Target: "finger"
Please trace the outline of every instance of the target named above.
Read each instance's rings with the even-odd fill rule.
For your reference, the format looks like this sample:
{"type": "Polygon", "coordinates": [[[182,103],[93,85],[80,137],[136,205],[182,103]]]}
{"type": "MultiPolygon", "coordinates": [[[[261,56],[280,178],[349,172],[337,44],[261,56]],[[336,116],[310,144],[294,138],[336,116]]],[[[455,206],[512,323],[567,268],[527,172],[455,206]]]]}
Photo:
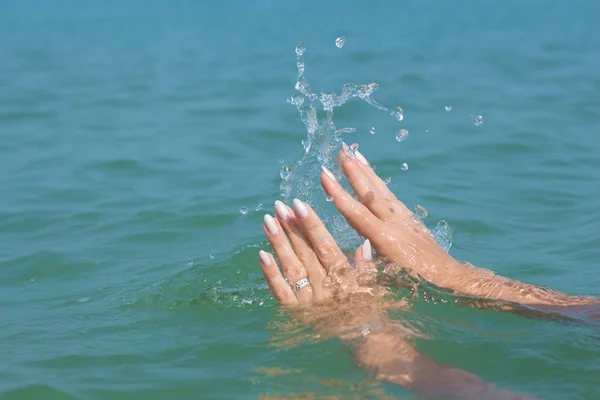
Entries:
{"type": "Polygon", "coordinates": [[[354,260],[357,267],[358,267],[372,261],[373,258],[372,253],[372,249],[371,244],[369,239],[366,239],[364,243],[356,249],[354,260]]]}
{"type": "MultiPolygon", "coordinates": [[[[302,264],[297,257],[279,223],[267,213],[264,218],[264,231],[278,259],[284,276],[286,277],[289,284],[293,285],[302,279],[307,278],[307,274],[302,264]]],[[[307,304],[311,302],[313,293],[310,286],[295,292],[300,304],[307,304]]]]}
{"type": "Polygon", "coordinates": [[[289,285],[285,280],[280,271],[272,255],[262,250],[259,253],[259,261],[264,277],[271,292],[277,301],[281,304],[287,306],[293,306],[298,304],[299,302],[296,296],[289,285]]]}
{"type": "Polygon", "coordinates": [[[344,217],[349,224],[361,235],[365,237],[372,238],[381,232],[382,228],[383,222],[376,217],[366,206],[359,202],[346,192],[338,182],[330,171],[323,167],[323,172],[321,175],[321,183],[324,190],[328,195],[333,197],[333,204],[344,217]]]}
{"type": "Polygon", "coordinates": [[[308,204],[304,203],[296,198],[293,202],[295,215],[303,232],[309,240],[321,264],[328,273],[342,268],[349,267],[347,259],[343,252],[339,248],[333,238],[317,215],[308,204]]]}
{"type": "Polygon", "coordinates": [[[382,219],[390,219],[399,214],[405,216],[412,214],[401,201],[400,202],[384,181],[377,175],[363,155],[357,149],[352,158],[347,145],[342,147],[338,157],[343,171],[354,190],[358,190],[354,186],[354,181],[359,179],[355,176],[362,177],[370,182],[374,195],[374,200],[372,204],[364,202],[367,207],[382,219]],[[385,205],[380,204],[385,202],[385,205]]]}
{"type": "Polygon", "coordinates": [[[279,222],[290,241],[296,255],[305,268],[312,286],[314,298],[315,301],[322,301],[327,297],[323,283],[327,275],[316,254],[309,239],[303,234],[302,227],[297,220],[292,210],[280,200],[275,202],[275,213],[279,222]]]}
{"type": "Polygon", "coordinates": [[[395,204],[391,201],[389,189],[384,183],[385,188],[380,187],[377,182],[373,182],[365,170],[370,168],[366,160],[357,149],[354,153],[350,153],[350,149],[346,143],[342,143],[342,149],[338,156],[339,163],[347,179],[357,196],[360,202],[364,204],[374,215],[383,220],[390,220],[396,215],[395,204]]]}

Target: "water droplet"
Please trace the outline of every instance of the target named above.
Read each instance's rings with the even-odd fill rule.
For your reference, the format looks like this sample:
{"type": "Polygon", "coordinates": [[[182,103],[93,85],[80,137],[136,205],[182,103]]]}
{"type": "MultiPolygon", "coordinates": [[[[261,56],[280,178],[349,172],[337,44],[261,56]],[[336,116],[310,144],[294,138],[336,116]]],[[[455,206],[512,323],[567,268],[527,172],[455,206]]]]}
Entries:
{"type": "Polygon", "coordinates": [[[426,135],[428,132],[429,134],[429,130],[425,130],[426,135]]]}
{"type": "Polygon", "coordinates": [[[345,35],[340,37],[338,37],[335,42],[336,47],[337,47],[341,49],[345,43],[346,39],[345,35]]]}
{"type": "Polygon", "coordinates": [[[256,206],[255,211],[260,211],[262,209],[263,205],[264,204],[260,203],[256,206]]]}
{"type": "Polygon", "coordinates": [[[239,210],[240,213],[244,215],[246,215],[248,212],[248,208],[246,206],[242,206],[239,210]]]}
{"type": "Polygon", "coordinates": [[[334,199],[334,197],[332,196],[327,196],[326,199],[327,202],[332,202],[334,199]]]}
{"type": "Polygon", "coordinates": [[[371,127],[369,131],[370,133],[370,134],[374,135],[375,133],[375,127],[371,127]]]}
{"type": "Polygon", "coordinates": [[[288,103],[293,105],[300,106],[304,103],[304,96],[300,94],[296,94],[287,98],[287,100],[288,103]]]}
{"type": "Polygon", "coordinates": [[[299,43],[296,47],[295,51],[298,56],[302,56],[306,50],[304,43],[299,43]]]}
{"type": "Polygon", "coordinates": [[[389,177],[385,179],[384,182],[384,183],[389,184],[391,182],[392,178],[390,177],[389,177]]]}
{"type": "Polygon", "coordinates": [[[349,146],[351,147],[350,148],[353,153],[355,153],[357,149],[358,151],[359,145],[357,143],[353,143],[353,144],[349,146]]]}
{"type": "Polygon", "coordinates": [[[82,303],[86,302],[90,300],[90,297],[84,297],[79,299],[78,298],[77,302],[82,303]]]}
{"type": "Polygon", "coordinates": [[[481,126],[483,123],[483,117],[480,115],[478,115],[474,117],[474,125],[477,126],[481,126]]]}
{"type": "Polygon", "coordinates": [[[446,105],[445,108],[445,110],[449,112],[450,110],[451,112],[452,107],[450,105],[446,105]]]}
{"type": "Polygon", "coordinates": [[[303,182],[305,186],[309,187],[310,185],[310,178],[307,174],[306,176],[305,174],[303,182]]]}
{"type": "Polygon", "coordinates": [[[406,138],[409,134],[409,132],[405,129],[400,129],[396,135],[396,140],[400,142],[401,142],[406,139],[406,138]]]}
{"type": "Polygon", "coordinates": [[[415,219],[421,220],[422,219],[428,216],[428,214],[427,210],[423,207],[419,205],[416,205],[414,215],[415,219]]]}
{"type": "Polygon", "coordinates": [[[281,179],[287,182],[290,179],[291,173],[289,166],[285,165],[283,165],[281,169],[280,174],[281,179]]]}
{"type": "Polygon", "coordinates": [[[403,110],[401,107],[397,107],[392,111],[391,115],[394,116],[395,119],[399,121],[402,121],[404,117],[403,114],[403,110]]]}
{"type": "Polygon", "coordinates": [[[405,162],[404,162],[401,167],[401,170],[404,171],[408,170],[408,164],[405,162]]]}
{"type": "Polygon", "coordinates": [[[211,259],[215,259],[215,257],[211,252],[209,255],[210,260],[211,259]]]}

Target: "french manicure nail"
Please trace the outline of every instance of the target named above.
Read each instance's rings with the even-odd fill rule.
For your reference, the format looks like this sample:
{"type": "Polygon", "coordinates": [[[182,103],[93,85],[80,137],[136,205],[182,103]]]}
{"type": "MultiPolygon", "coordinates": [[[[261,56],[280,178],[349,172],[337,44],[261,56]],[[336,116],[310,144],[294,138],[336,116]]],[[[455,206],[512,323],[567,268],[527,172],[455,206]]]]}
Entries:
{"type": "Polygon", "coordinates": [[[345,153],[349,153],[349,146],[344,142],[342,142],[342,147],[345,153]]]}
{"type": "Polygon", "coordinates": [[[322,169],[325,174],[330,178],[335,181],[337,180],[333,174],[329,169],[324,166],[322,166],[322,169]]]}
{"type": "Polygon", "coordinates": [[[369,239],[366,239],[362,247],[362,254],[364,259],[369,261],[372,260],[372,248],[369,239]]]}
{"type": "Polygon", "coordinates": [[[362,164],[367,165],[368,165],[368,163],[364,156],[357,150],[356,149],[355,154],[356,157],[362,164]]]}
{"type": "Polygon", "coordinates": [[[267,214],[264,217],[264,222],[268,232],[272,235],[274,235],[278,233],[278,229],[277,224],[276,225],[274,218],[267,214]]]}
{"type": "Polygon", "coordinates": [[[290,214],[286,205],[282,202],[278,200],[276,201],[275,202],[275,208],[276,214],[279,219],[283,221],[287,221],[290,217],[290,214]]]}
{"type": "Polygon", "coordinates": [[[308,216],[308,210],[304,203],[298,199],[294,199],[293,201],[294,209],[295,212],[299,219],[306,219],[308,216]]]}
{"type": "Polygon", "coordinates": [[[269,266],[271,264],[271,260],[269,256],[268,257],[268,253],[262,250],[260,250],[259,255],[261,261],[265,266],[269,266]]]}

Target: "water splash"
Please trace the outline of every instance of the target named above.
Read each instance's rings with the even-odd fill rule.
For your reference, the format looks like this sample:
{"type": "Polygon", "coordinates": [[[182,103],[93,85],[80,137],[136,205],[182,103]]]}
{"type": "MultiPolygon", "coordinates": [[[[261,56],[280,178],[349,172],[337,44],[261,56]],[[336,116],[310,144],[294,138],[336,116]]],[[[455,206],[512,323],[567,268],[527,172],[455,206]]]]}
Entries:
{"type": "Polygon", "coordinates": [[[344,128],[336,130],[334,133],[336,134],[351,133],[356,132],[356,128],[348,127],[349,128],[344,128]]]}
{"type": "Polygon", "coordinates": [[[370,133],[370,134],[374,135],[375,133],[375,127],[371,127],[369,131],[370,133]]]}
{"type": "Polygon", "coordinates": [[[344,36],[343,36],[336,38],[336,39],[335,43],[336,47],[341,49],[345,43],[346,39],[346,37],[344,36]]]}
{"type": "Polygon", "coordinates": [[[246,206],[242,206],[239,210],[239,212],[243,215],[249,214],[248,213],[248,208],[246,206]]]}
{"type": "MultiPolygon", "coordinates": [[[[355,248],[363,241],[354,230],[350,228],[342,216],[326,204],[334,199],[324,196],[319,181],[322,166],[328,168],[352,195],[353,191],[346,181],[336,162],[336,156],[342,144],[344,134],[356,132],[355,128],[336,128],[334,120],[335,110],[351,100],[357,98],[382,111],[390,112],[386,106],[376,101],[373,96],[379,85],[374,82],[363,84],[347,83],[342,86],[340,94],[321,92],[319,96],[313,92],[305,75],[305,65],[303,57],[307,50],[305,45],[301,43],[296,47],[296,56],[298,77],[294,87],[296,92],[288,98],[288,103],[296,107],[306,130],[306,137],[300,141],[303,149],[299,159],[281,167],[280,197],[282,201],[289,204],[296,197],[308,203],[322,219],[342,249],[355,248]],[[320,110],[316,109],[320,105],[320,110]]],[[[445,222],[441,221],[432,233],[435,238],[447,251],[450,247],[452,242],[452,231],[445,222]]],[[[390,113],[397,121],[403,121],[403,108],[397,107],[390,113]]],[[[400,140],[404,140],[408,134],[407,130],[403,129],[399,131],[400,140]]],[[[359,145],[354,145],[347,150],[352,154],[359,145]]],[[[408,170],[408,163],[403,163],[401,167],[403,171],[408,170]]],[[[393,178],[387,177],[384,182],[388,185],[393,178]]],[[[369,131],[373,135],[376,129],[372,126],[369,131]]],[[[345,40],[342,36],[341,47],[345,40]]]]}
{"type": "Polygon", "coordinates": [[[396,107],[392,112],[391,114],[396,120],[401,121],[404,119],[403,110],[401,107],[396,107]]]}
{"type": "Polygon", "coordinates": [[[409,134],[409,132],[405,129],[400,129],[398,133],[396,135],[396,140],[399,142],[401,142],[405,140],[409,134]]]}
{"type": "Polygon", "coordinates": [[[483,117],[480,115],[478,115],[474,117],[474,125],[478,127],[482,125],[483,123],[483,117]]]}
{"type": "Polygon", "coordinates": [[[452,107],[450,105],[446,105],[445,108],[446,111],[449,112],[451,111],[452,107]]]}
{"type": "Polygon", "coordinates": [[[419,205],[416,205],[413,217],[415,220],[420,221],[428,216],[428,214],[427,210],[423,207],[419,205]]]}
{"type": "Polygon", "coordinates": [[[442,220],[438,222],[438,223],[435,229],[431,233],[434,238],[443,249],[447,252],[449,251],[452,245],[454,234],[453,230],[449,226],[446,221],[442,220]]]}
{"type": "Polygon", "coordinates": [[[263,206],[263,205],[264,204],[260,203],[255,207],[255,211],[257,211],[257,212],[261,210],[263,206]]]}

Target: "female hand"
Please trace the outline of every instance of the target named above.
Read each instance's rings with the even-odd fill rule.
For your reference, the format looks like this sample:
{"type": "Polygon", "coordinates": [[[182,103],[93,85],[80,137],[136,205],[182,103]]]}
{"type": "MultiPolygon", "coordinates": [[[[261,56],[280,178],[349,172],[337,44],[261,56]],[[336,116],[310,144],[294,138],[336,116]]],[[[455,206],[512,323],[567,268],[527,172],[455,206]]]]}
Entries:
{"type": "MultiPolygon", "coordinates": [[[[281,265],[281,271],[278,267],[273,256],[265,251],[260,251],[259,256],[261,268],[271,292],[281,304],[289,306],[302,306],[317,302],[321,302],[331,297],[335,290],[357,290],[357,281],[348,279],[342,286],[341,278],[350,270],[350,265],[346,256],[340,249],[320,219],[308,204],[297,199],[293,201],[294,210],[279,201],[275,201],[276,219],[269,215],[265,215],[263,229],[281,265]]],[[[366,265],[372,258],[371,243],[367,240],[355,251],[355,265],[366,265]]]]}
{"type": "Polygon", "coordinates": [[[391,192],[387,186],[377,175],[364,157],[359,151],[351,152],[348,146],[344,143],[339,155],[340,166],[357,196],[358,200],[346,192],[329,170],[324,167],[321,176],[321,183],[326,193],[333,197],[333,203],[354,229],[363,236],[369,238],[378,255],[385,258],[419,274],[437,285],[452,287],[464,268],[439,245],[420,221],[414,218],[413,213],[391,192]]]}

